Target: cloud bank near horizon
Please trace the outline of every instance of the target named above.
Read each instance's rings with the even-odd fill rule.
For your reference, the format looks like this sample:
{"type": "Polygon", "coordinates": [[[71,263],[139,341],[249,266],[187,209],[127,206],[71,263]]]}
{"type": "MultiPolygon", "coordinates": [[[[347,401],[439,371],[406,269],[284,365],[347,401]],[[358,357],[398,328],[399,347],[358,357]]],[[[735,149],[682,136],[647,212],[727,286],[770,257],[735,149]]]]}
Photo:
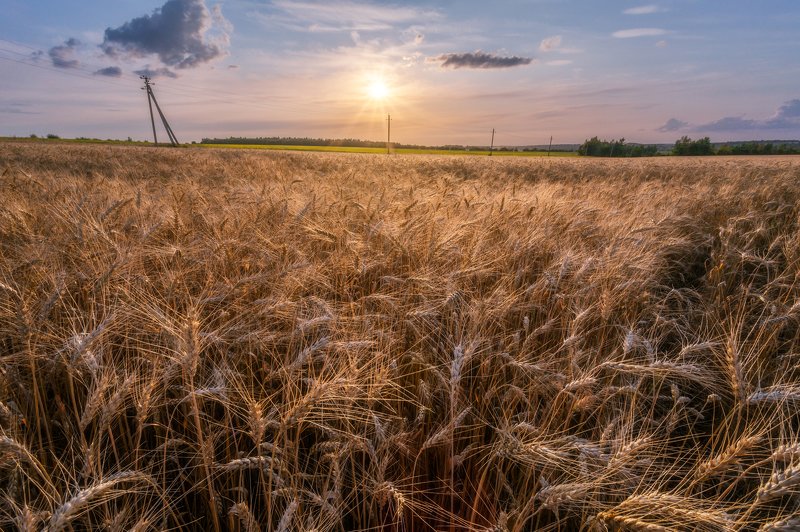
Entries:
{"type": "Polygon", "coordinates": [[[687,132],[728,133],[740,131],[781,130],[800,128],[800,99],[793,99],[783,103],[772,116],[762,119],[752,119],[741,116],[728,116],[709,122],[701,124],[693,124],[673,117],[654,131],[661,132],[674,132],[683,131],[687,132]]]}

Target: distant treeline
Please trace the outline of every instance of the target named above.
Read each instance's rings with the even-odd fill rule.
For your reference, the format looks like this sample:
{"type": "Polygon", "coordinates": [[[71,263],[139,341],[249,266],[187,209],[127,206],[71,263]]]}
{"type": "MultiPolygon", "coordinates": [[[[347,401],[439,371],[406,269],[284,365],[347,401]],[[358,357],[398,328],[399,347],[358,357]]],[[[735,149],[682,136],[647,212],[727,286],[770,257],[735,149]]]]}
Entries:
{"type": "Polygon", "coordinates": [[[600,139],[596,136],[585,141],[578,149],[579,155],[602,157],[636,157],[662,155],[695,156],[716,155],[771,155],[800,154],[800,147],[796,143],[786,142],[750,142],[713,144],[708,136],[694,140],[685,135],[677,140],[671,149],[659,149],[659,145],[625,144],[625,139],[613,140],[600,139]]]}
{"type": "Polygon", "coordinates": [[[386,142],[371,141],[356,139],[327,139],[303,137],[230,137],[225,139],[211,138],[203,138],[201,142],[205,144],[232,144],[255,145],[274,145],[297,146],[325,146],[348,147],[386,147],[386,142]]]}
{"type": "Polygon", "coordinates": [[[658,154],[658,145],[625,144],[625,138],[609,141],[600,139],[596,136],[586,141],[578,148],[578,155],[601,157],[636,157],[653,156],[658,154]]]}
{"type": "MultiPolygon", "coordinates": [[[[226,144],[259,145],[304,146],[317,146],[382,148],[386,147],[386,141],[373,141],[349,138],[341,139],[332,139],[301,137],[230,137],[225,139],[211,138],[203,138],[201,142],[205,144],[226,144]]],[[[408,144],[392,143],[392,147],[399,148],[420,149],[463,150],[470,147],[458,145],[447,145],[434,147],[408,144]]]]}
{"type": "MultiPolygon", "coordinates": [[[[318,146],[385,148],[386,141],[372,141],[348,138],[344,139],[332,139],[301,137],[230,137],[225,139],[213,138],[203,138],[201,142],[205,144],[267,145],[290,146],[318,146]]],[[[477,150],[484,151],[489,150],[489,146],[457,145],[453,144],[434,146],[397,143],[392,143],[393,148],[445,150],[460,151],[477,150]]],[[[493,151],[506,152],[516,151],[521,152],[533,152],[544,151],[548,148],[536,147],[509,147],[495,147],[493,151]]],[[[559,147],[553,147],[551,151],[572,151],[559,147]]]]}
{"type": "Polygon", "coordinates": [[[755,141],[735,143],[712,144],[708,136],[695,141],[684,135],[681,139],[677,140],[672,150],[672,155],[775,155],[800,154],[800,147],[797,143],[764,141],[760,142],[755,141]]]}
{"type": "Polygon", "coordinates": [[[717,155],[773,155],[800,154],[800,147],[787,144],[778,144],[771,142],[747,142],[747,143],[724,145],[719,146],[716,150],[717,155]]]}

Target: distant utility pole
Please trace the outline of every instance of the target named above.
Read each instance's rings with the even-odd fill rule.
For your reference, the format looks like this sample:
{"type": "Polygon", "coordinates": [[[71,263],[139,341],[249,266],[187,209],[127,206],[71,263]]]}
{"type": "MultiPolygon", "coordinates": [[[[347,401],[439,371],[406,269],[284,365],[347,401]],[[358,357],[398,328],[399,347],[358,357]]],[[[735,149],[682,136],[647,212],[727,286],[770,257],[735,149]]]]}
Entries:
{"type": "Polygon", "coordinates": [[[495,129],[493,127],[492,134],[490,148],[489,152],[489,156],[492,156],[494,140],[495,133],[495,129]]]}
{"type": "Polygon", "coordinates": [[[553,138],[551,134],[550,139],[547,154],[548,158],[550,155],[550,153],[552,145],[552,140],[553,138]]]}
{"type": "Polygon", "coordinates": [[[391,117],[389,113],[387,116],[387,154],[390,154],[391,134],[391,117]]]}
{"type": "Polygon", "coordinates": [[[178,146],[179,143],[157,101],[153,92],[151,79],[147,76],[139,76],[144,82],[144,87],[141,89],[146,91],[148,98],[148,102],[154,139],[154,144],[158,146],[156,131],[153,112],[153,104],[155,104],[158,113],[167,133],[172,146],[178,146]]]}

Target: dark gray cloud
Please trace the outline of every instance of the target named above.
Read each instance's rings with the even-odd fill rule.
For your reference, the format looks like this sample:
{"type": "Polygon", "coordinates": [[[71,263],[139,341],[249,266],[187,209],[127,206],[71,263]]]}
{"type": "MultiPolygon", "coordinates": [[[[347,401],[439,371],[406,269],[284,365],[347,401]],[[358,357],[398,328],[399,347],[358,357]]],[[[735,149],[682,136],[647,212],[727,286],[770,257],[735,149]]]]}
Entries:
{"type": "Polygon", "coordinates": [[[778,110],[776,114],[780,117],[787,118],[800,118],[800,99],[793,99],[783,104],[778,110]]]}
{"type": "Polygon", "coordinates": [[[76,50],[81,43],[77,39],[71,38],[64,42],[64,44],[52,47],[48,52],[48,54],[52,62],[53,66],[60,68],[76,68],[80,66],[80,62],[75,57],[76,50]]]}
{"type": "Polygon", "coordinates": [[[166,68],[160,68],[152,69],[148,66],[143,69],[134,71],[134,73],[140,76],[144,76],[152,78],[164,77],[171,78],[176,78],[179,76],[174,72],[166,68]]]}
{"type": "Polygon", "coordinates": [[[27,104],[12,103],[5,106],[0,105],[0,114],[9,114],[32,115],[37,115],[42,113],[38,111],[30,111],[27,104]]]}
{"type": "Polygon", "coordinates": [[[220,44],[208,38],[207,33],[216,22],[220,26],[226,27],[226,22],[218,10],[212,15],[202,0],[168,0],[163,6],[154,10],[152,14],[135,18],[116,28],[106,28],[102,47],[106,54],[115,57],[121,53],[139,57],[156,54],[163,64],[177,68],[191,68],[210,61],[225,54],[220,44]]]}
{"type": "Polygon", "coordinates": [[[95,75],[98,75],[110,77],[122,77],[122,68],[115,66],[105,67],[94,72],[95,75]]]}
{"type": "Polygon", "coordinates": [[[751,119],[740,116],[729,116],[704,124],[693,125],[675,118],[672,118],[656,130],[660,132],[670,132],[688,128],[692,131],[714,133],[718,132],[755,131],[790,129],[800,130],[800,99],[793,99],[782,104],[771,117],[764,119],[751,119]]]}
{"type": "Polygon", "coordinates": [[[715,121],[697,126],[696,129],[700,131],[715,132],[723,132],[739,130],[746,130],[759,129],[763,127],[758,121],[741,117],[725,117],[715,121]]]}
{"type": "Polygon", "coordinates": [[[667,122],[656,130],[660,132],[672,132],[687,128],[689,125],[689,123],[675,118],[670,118],[667,122]]]}
{"type": "Polygon", "coordinates": [[[428,58],[427,62],[440,63],[441,68],[453,68],[488,69],[507,68],[519,66],[528,65],[533,62],[533,58],[520,57],[516,56],[506,57],[485,53],[479,50],[475,52],[443,54],[432,58],[428,58]]]}
{"type": "Polygon", "coordinates": [[[800,99],[793,99],[783,104],[772,117],[767,120],[766,123],[770,128],[781,129],[796,127],[800,126],[800,99]]]}

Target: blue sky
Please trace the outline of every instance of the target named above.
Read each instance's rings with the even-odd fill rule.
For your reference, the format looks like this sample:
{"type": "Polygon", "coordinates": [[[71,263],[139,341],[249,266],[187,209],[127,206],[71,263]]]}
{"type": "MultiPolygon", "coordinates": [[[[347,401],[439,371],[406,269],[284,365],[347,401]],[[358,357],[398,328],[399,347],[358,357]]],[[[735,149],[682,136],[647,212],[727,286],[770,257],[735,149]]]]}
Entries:
{"type": "Polygon", "coordinates": [[[291,136],[385,138],[386,114],[392,114],[393,140],[410,144],[486,144],[494,127],[498,145],[542,144],[552,135],[555,143],[580,142],[593,135],[639,142],[672,142],[681,135],[710,136],[713,140],[800,139],[800,4],[796,0],[734,1],[682,0],[656,2],[575,0],[396,2],[285,0],[128,0],[102,1],[0,0],[0,135],[48,134],[144,139],[150,136],[146,100],[137,76],[144,71],[154,76],[156,94],[180,141],[229,136],[291,136]]]}

